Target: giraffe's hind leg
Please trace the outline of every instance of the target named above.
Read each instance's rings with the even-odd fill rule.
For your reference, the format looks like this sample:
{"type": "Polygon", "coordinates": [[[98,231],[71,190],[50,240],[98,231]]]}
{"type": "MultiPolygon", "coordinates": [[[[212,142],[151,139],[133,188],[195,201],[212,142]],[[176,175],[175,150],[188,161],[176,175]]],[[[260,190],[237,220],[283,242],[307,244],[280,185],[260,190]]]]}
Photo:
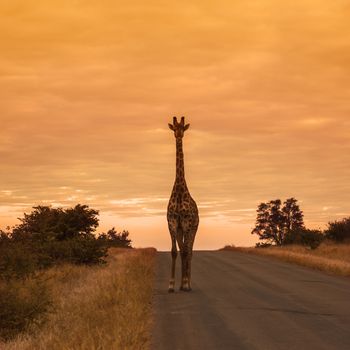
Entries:
{"type": "Polygon", "coordinates": [[[195,219],[190,221],[187,227],[188,228],[186,233],[184,236],[184,243],[183,245],[186,252],[184,260],[184,275],[182,287],[183,287],[182,290],[186,291],[190,291],[192,290],[191,285],[191,267],[193,247],[196,234],[198,227],[198,220],[195,219]]]}
{"type": "Polygon", "coordinates": [[[182,263],[182,275],[181,290],[185,291],[189,291],[191,290],[189,277],[190,263],[191,258],[192,254],[192,249],[193,243],[191,239],[191,234],[192,222],[191,217],[184,217],[181,221],[181,226],[183,234],[183,240],[182,249],[180,249],[181,253],[182,263]]]}
{"type": "Polygon", "coordinates": [[[172,243],[171,256],[172,260],[171,267],[171,274],[169,284],[168,292],[170,293],[174,292],[175,286],[175,278],[176,260],[177,256],[176,235],[178,227],[178,226],[176,218],[168,218],[168,225],[172,243]]]}
{"type": "Polygon", "coordinates": [[[182,272],[180,290],[185,290],[186,286],[184,285],[184,281],[186,281],[186,274],[187,268],[186,270],[187,254],[188,250],[184,243],[184,238],[185,236],[181,225],[179,225],[176,234],[176,241],[179,247],[181,259],[181,264],[182,272]]]}
{"type": "Polygon", "coordinates": [[[187,248],[184,243],[183,250],[181,253],[182,263],[182,278],[180,290],[185,291],[190,291],[189,281],[188,276],[188,258],[190,253],[189,252],[187,248]]]}
{"type": "Polygon", "coordinates": [[[182,255],[182,280],[181,287],[180,289],[184,291],[191,291],[191,267],[192,251],[193,243],[187,236],[184,241],[182,255]]]}
{"type": "Polygon", "coordinates": [[[192,240],[189,244],[189,253],[187,265],[187,270],[188,286],[189,290],[192,290],[191,283],[191,268],[192,256],[194,240],[194,236],[192,240]]]}

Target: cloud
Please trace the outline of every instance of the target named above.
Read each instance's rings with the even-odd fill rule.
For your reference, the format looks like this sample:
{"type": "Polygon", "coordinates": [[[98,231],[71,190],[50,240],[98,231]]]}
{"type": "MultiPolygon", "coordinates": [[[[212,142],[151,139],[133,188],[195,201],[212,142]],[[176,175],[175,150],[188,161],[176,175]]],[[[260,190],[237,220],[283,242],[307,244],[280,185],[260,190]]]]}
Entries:
{"type": "Polygon", "coordinates": [[[307,221],[316,227],[349,210],[348,200],[350,171],[349,114],[350,82],[349,47],[350,31],[346,17],[347,5],[338,0],[327,6],[313,0],[304,1],[222,2],[218,5],[208,1],[182,1],[164,5],[156,1],[115,2],[107,0],[92,4],[84,1],[32,1],[16,0],[1,4],[2,54],[0,60],[1,117],[0,154],[2,161],[0,204],[9,213],[3,220],[18,216],[34,204],[45,203],[68,206],[81,201],[113,215],[118,221],[164,217],[175,174],[175,142],[166,125],[173,115],[186,115],[191,125],[184,140],[187,182],[204,218],[216,219],[229,229],[234,221],[254,225],[254,209],[260,201],[293,196],[301,200],[307,221]]]}

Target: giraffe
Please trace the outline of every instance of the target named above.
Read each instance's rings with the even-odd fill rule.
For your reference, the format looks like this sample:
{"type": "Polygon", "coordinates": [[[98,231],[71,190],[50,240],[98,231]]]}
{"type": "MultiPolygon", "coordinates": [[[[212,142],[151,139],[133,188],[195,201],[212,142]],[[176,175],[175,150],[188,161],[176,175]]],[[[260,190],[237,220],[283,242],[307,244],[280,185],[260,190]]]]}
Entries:
{"type": "Polygon", "coordinates": [[[174,292],[175,282],[175,269],[177,254],[177,243],[180,251],[182,266],[182,277],[180,290],[187,291],[191,291],[191,267],[192,251],[195,237],[199,223],[198,209],[196,203],[191,196],[186,183],[184,169],[183,138],[185,131],[189,128],[189,124],[185,125],[185,118],[181,117],[181,122],[178,122],[176,117],[173,117],[173,124],[168,124],[170,129],[174,131],[174,135],[176,140],[176,177],[171,196],[168,204],[167,215],[168,227],[170,232],[172,244],[171,257],[172,255],[171,275],[168,292],[174,292]]]}

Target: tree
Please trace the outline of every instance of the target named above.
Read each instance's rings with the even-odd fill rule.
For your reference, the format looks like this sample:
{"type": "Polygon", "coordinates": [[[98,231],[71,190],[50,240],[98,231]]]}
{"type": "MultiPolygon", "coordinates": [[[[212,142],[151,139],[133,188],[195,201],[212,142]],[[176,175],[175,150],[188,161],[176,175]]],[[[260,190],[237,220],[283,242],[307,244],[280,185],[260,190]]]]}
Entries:
{"type": "Polygon", "coordinates": [[[296,199],[290,198],[285,201],[282,207],[282,203],[280,199],[272,200],[266,203],[262,203],[258,206],[256,224],[251,233],[258,235],[260,240],[264,240],[267,243],[273,243],[277,245],[282,245],[287,234],[292,231],[300,228],[304,228],[303,215],[302,211],[300,209],[296,199]]]}
{"type": "MultiPolygon", "coordinates": [[[[79,204],[74,207],[65,209],[61,208],[53,208],[50,206],[38,206],[34,207],[32,212],[19,219],[21,223],[13,228],[10,234],[11,242],[7,249],[12,260],[20,255],[20,249],[25,252],[24,256],[31,254],[35,257],[37,267],[48,267],[60,262],[69,262],[77,264],[89,264],[104,263],[107,252],[107,248],[100,245],[93,233],[96,229],[98,225],[98,211],[91,209],[86,205],[79,204]]],[[[15,266],[11,262],[10,266],[15,266]]]]}
{"type": "Polygon", "coordinates": [[[12,238],[19,240],[27,239],[42,240],[64,240],[78,237],[91,236],[98,226],[98,211],[91,209],[86,205],[82,205],[78,204],[73,208],[64,209],[60,208],[53,208],[49,206],[38,206],[33,208],[34,210],[29,214],[24,214],[24,218],[19,219],[22,223],[16,226],[15,226],[12,232],[12,238]]]}
{"type": "Polygon", "coordinates": [[[14,269],[20,274],[28,270],[23,268],[22,261],[27,266],[27,256],[33,255],[33,265],[35,269],[48,267],[58,263],[67,262],[77,264],[94,264],[105,263],[105,259],[109,246],[126,247],[131,247],[131,242],[128,231],[117,232],[114,228],[99,237],[95,234],[99,222],[97,210],[91,209],[86,205],[79,204],[72,208],[53,208],[49,206],[35,206],[30,214],[26,214],[20,219],[21,223],[8,232],[0,231],[0,275],[13,274],[14,269]],[[1,252],[6,251],[6,256],[1,252]]]}
{"type": "Polygon", "coordinates": [[[303,214],[303,213],[300,209],[296,199],[294,198],[290,198],[285,201],[282,210],[283,215],[287,232],[293,231],[304,227],[303,214]]]}

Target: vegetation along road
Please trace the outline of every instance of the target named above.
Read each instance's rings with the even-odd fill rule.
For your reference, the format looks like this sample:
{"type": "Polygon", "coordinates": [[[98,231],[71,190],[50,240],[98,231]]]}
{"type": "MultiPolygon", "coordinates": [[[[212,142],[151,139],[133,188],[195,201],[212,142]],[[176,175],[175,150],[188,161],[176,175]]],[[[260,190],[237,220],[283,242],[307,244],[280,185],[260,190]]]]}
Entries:
{"type": "MultiPolygon", "coordinates": [[[[177,291],[169,295],[167,289],[170,270],[170,253],[158,253],[155,304],[155,324],[153,340],[153,348],[157,350],[204,349],[315,349],[350,349],[350,278],[331,276],[321,272],[275,260],[271,258],[246,254],[238,252],[218,251],[206,252],[194,252],[192,272],[193,278],[192,293],[177,291]]],[[[177,283],[181,271],[177,270],[177,283]]]]}

